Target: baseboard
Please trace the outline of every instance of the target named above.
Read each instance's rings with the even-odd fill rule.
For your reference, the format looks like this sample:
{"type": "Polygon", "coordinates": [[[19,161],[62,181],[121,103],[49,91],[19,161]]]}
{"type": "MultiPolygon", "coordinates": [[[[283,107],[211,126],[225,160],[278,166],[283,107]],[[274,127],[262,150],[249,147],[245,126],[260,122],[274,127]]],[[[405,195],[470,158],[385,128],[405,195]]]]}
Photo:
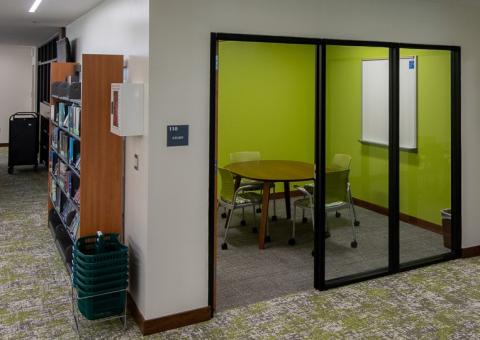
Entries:
{"type": "Polygon", "coordinates": [[[0,143],[0,147],[8,147],[9,144],[7,143],[0,143]]]}
{"type": "Polygon", "coordinates": [[[145,320],[129,293],[128,295],[128,307],[133,318],[138,325],[143,335],[149,335],[194,324],[210,320],[212,315],[210,306],[171,315],[155,319],[145,320]]]}
{"type": "MultiPolygon", "coordinates": [[[[433,223],[422,219],[402,213],[400,213],[400,220],[402,221],[422,228],[438,234],[443,234],[442,226],[433,223]]],[[[389,211],[388,208],[383,207],[372,203],[355,198],[353,198],[354,204],[361,207],[378,213],[384,215],[388,216],[389,211]]]]}
{"type": "Polygon", "coordinates": [[[469,258],[473,257],[480,256],[480,246],[473,246],[475,247],[464,248],[462,249],[461,256],[463,258],[469,258]]]}

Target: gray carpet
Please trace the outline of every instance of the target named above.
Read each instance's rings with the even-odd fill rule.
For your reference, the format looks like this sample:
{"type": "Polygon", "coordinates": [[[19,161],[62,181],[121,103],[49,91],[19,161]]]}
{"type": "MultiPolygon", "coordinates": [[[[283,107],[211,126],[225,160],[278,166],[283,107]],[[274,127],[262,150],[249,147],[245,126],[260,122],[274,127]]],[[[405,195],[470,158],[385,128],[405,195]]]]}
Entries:
{"type": "MultiPolygon", "coordinates": [[[[246,212],[247,226],[240,226],[241,210],[237,210],[233,216],[228,238],[228,250],[218,249],[217,274],[217,309],[222,310],[266,300],[292,293],[299,292],[313,288],[313,258],[311,254],[313,247],[313,232],[309,213],[307,211],[308,223],[300,224],[301,214],[299,210],[295,246],[288,246],[291,230],[291,221],[285,219],[285,205],[283,200],[277,200],[278,221],[269,223],[272,242],[267,244],[266,250],[259,250],[257,244],[257,234],[252,233],[253,217],[250,208],[246,212]]],[[[362,225],[358,228],[358,248],[352,249],[350,245],[352,238],[352,230],[349,213],[346,209],[338,219],[331,213],[328,220],[332,236],[326,240],[326,280],[388,267],[388,217],[356,206],[357,215],[362,225]]],[[[402,222],[400,227],[401,237],[401,263],[450,252],[444,247],[442,235],[402,222]]],[[[219,217],[218,242],[220,248],[223,238],[225,220],[219,217]]],[[[258,226],[259,213],[255,222],[258,226]]]]}

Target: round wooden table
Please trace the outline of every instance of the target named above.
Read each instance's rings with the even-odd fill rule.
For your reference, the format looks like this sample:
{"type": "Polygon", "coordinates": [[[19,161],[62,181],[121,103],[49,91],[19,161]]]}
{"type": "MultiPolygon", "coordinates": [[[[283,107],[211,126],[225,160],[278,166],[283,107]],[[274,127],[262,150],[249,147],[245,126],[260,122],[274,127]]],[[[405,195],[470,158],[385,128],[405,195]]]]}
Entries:
{"type": "Polygon", "coordinates": [[[259,160],[257,161],[251,161],[232,163],[224,167],[236,176],[236,189],[240,184],[241,178],[245,178],[264,182],[262,204],[262,212],[259,231],[259,237],[258,241],[259,249],[264,249],[265,245],[265,236],[268,217],[268,212],[270,196],[270,184],[276,182],[283,182],[287,216],[287,220],[291,218],[290,199],[290,182],[308,181],[314,179],[314,165],[309,163],[285,160],[259,160]]]}

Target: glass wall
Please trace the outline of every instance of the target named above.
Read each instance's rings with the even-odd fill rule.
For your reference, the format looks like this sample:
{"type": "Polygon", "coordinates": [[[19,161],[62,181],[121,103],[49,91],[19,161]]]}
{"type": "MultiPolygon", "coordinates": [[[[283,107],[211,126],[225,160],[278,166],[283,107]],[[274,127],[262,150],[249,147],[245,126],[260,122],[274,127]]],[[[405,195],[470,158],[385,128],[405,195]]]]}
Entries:
{"type": "Polygon", "coordinates": [[[389,223],[388,219],[389,157],[388,149],[389,127],[389,48],[338,46],[326,46],[326,147],[325,209],[326,213],[325,266],[326,280],[388,268],[388,255],[389,223]]]}
{"type": "Polygon", "coordinates": [[[451,237],[449,211],[451,204],[451,52],[436,50],[400,49],[400,57],[400,208],[400,262],[404,263],[450,252],[451,237]]]}

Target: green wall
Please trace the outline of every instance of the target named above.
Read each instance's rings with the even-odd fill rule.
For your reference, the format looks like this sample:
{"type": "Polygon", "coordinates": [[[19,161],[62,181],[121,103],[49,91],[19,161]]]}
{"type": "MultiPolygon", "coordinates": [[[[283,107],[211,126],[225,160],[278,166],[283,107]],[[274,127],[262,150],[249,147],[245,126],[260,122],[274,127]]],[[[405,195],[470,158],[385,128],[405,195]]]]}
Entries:
{"type": "Polygon", "coordinates": [[[303,161],[313,163],[314,159],[315,83],[315,46],[243,42],[221,42],[219,47],[218,102],[218,165],[223,166],[229,163],[229,154],[238,151],[260,151],[263,159],[282,159],[303,161]]]}
{"type": "MultiPolygon", "coordinates": [[[[238,151],[259,150],[264,159],[286,159],[314,162],[315,57],[314,46],[242,42],[221,42],[219,47],[218,128],[218,165],[223,166],[229,163],[229,153],[238,151]]],[[[401,50],[401,56],[418,56],[418,107],[417,112],[418,134],[418,152],[400,151],[401,190],[400,205],[402,212],[440,225],[440,209],[450,207],[450,54],[446,51],[414,50],[401,50]]],[[[351,184],[354,197],[385,207],[388,201],[388,151],[386,147],[366,145],[359,142],[361,130],[361,60],[372,58],[388,58],[388,49],[338,46],[327,46],[327,92],[326,96],[327,116],[327,162],[336,153],[346,153],[352,156],[351,184]]]]}
{"type": "MultiPolygon", "coordinates": [[[[417,108],[418,152],[400,151],[400,208],[403,213],[438,224],[441,222],[439,210],[450,206],[450,53],[446,51],[416,50],[407,50],[403,49],[400,56],[417,56],[417,75],[418,99],[417,108]]],[[[353,195],[358,198],[384,207],[388,206],[388,152],[387,147],[366,145],[359,142],[361,131],[361,59],[378,58],[388,58],[388,50],[383,48],[374,48],[335,46],[328,46],[327,54],[327,159],[338,153],[346,153],[352,156],[351,182],[353,195]]]]}

